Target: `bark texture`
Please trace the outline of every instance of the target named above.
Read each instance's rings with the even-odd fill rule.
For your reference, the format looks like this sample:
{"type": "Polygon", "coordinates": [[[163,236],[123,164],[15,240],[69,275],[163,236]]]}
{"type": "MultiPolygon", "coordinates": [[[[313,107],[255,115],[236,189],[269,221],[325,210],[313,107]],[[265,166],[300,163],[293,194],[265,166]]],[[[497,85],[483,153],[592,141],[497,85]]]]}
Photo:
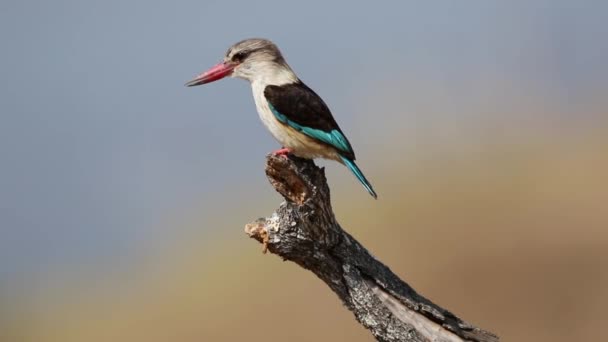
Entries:
{"type": "Polygon", "coordinates": [[[368,329],[378,341],[499,341],[496,335],[473,326],[420,295],[410,286],[398,277],[386,266],[376,259],[356,240],[341,227],[334,217],[330,201],[330,192],[323,170],[310,161],[291,156],[287,157],[267,156],[266,173],[271,184],[286,200],[269,218],[262,218],[245,226],[245,233],[262,243],[264,254],[268,251],[311,271],[329,286],[355,316],[358,322],[368,329]]]}

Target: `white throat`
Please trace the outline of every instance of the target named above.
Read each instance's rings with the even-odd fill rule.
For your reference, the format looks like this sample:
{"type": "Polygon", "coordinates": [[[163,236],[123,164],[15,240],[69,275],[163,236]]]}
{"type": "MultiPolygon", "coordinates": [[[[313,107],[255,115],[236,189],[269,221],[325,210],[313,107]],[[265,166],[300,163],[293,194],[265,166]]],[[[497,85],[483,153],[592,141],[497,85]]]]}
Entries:
{"type": "Polygon", "coordinates": [[[265,96],[264,92],[267,86],[274,85],[279,86],[296,82],[298,79],[291,69],[273,66],[266,68],[261,68],[257,69],[258,72],[249,78],[256,107],[261,120],[276,140],[283,146],[289,146],[290,137],[283,124],[278,122],[271,110],[265,96]]]}

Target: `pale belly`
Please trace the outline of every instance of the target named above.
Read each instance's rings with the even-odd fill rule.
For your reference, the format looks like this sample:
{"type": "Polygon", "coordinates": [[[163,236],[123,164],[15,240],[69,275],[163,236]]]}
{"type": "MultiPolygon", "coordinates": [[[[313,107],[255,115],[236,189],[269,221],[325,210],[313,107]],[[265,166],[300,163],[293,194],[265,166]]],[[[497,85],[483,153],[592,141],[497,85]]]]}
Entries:
{"type": "Polygon", "coordinates": [[[270,109],[266,100],[263,94],[263,89],[258,89],[254,86],[252,89],[257,110],[261,120],[276,140],[283,146],[289,149],[295,155],[299,157],[308,159],[321,158],[336,160],[341,162],[341,159],[334,149],[324,144],[320,143],[306,135],[278,121],[270,109]]]}

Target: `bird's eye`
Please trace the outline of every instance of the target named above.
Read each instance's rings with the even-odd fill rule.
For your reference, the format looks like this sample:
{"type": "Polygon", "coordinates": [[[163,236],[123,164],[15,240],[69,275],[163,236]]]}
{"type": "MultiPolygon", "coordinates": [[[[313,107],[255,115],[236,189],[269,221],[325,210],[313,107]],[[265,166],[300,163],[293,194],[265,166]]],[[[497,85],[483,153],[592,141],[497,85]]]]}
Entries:
{"type": "Polygon", "coordinates": [[[244,51],[239,51],[233,55],[232,60],[237,62],[241,62],[248,56],[248,52],[244,51]]]}

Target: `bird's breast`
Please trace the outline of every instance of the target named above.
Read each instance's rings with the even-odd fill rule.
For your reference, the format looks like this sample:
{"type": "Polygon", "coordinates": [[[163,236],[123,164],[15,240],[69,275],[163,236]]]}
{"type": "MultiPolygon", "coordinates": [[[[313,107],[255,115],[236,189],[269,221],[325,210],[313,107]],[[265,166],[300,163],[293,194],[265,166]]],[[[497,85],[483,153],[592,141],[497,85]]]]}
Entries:
{"type": "Polygon", "coordinates": [[[310,159],[319,158],[323,158],[336,160],[340,160],[339,156],[334,149],[329,148],[326,144],[321,143],[312,138],[281,122],[275,117],[264,94],[265,85],[261,84],[252,83],[253,96],[260,119],[276,140],[283,146],[288,148],[297,156],[310,159]]]}
{"type": "Polygon", "coordinates": [[[252,84],[253,96],[260,119],[273,136],[282,144],[287,147],[288,143],[292,138],[287,129],[287,127],[277,120],[271,110],[268,102],[264,95],[264,90],[265,86],[263,85],[252,84]]]}

